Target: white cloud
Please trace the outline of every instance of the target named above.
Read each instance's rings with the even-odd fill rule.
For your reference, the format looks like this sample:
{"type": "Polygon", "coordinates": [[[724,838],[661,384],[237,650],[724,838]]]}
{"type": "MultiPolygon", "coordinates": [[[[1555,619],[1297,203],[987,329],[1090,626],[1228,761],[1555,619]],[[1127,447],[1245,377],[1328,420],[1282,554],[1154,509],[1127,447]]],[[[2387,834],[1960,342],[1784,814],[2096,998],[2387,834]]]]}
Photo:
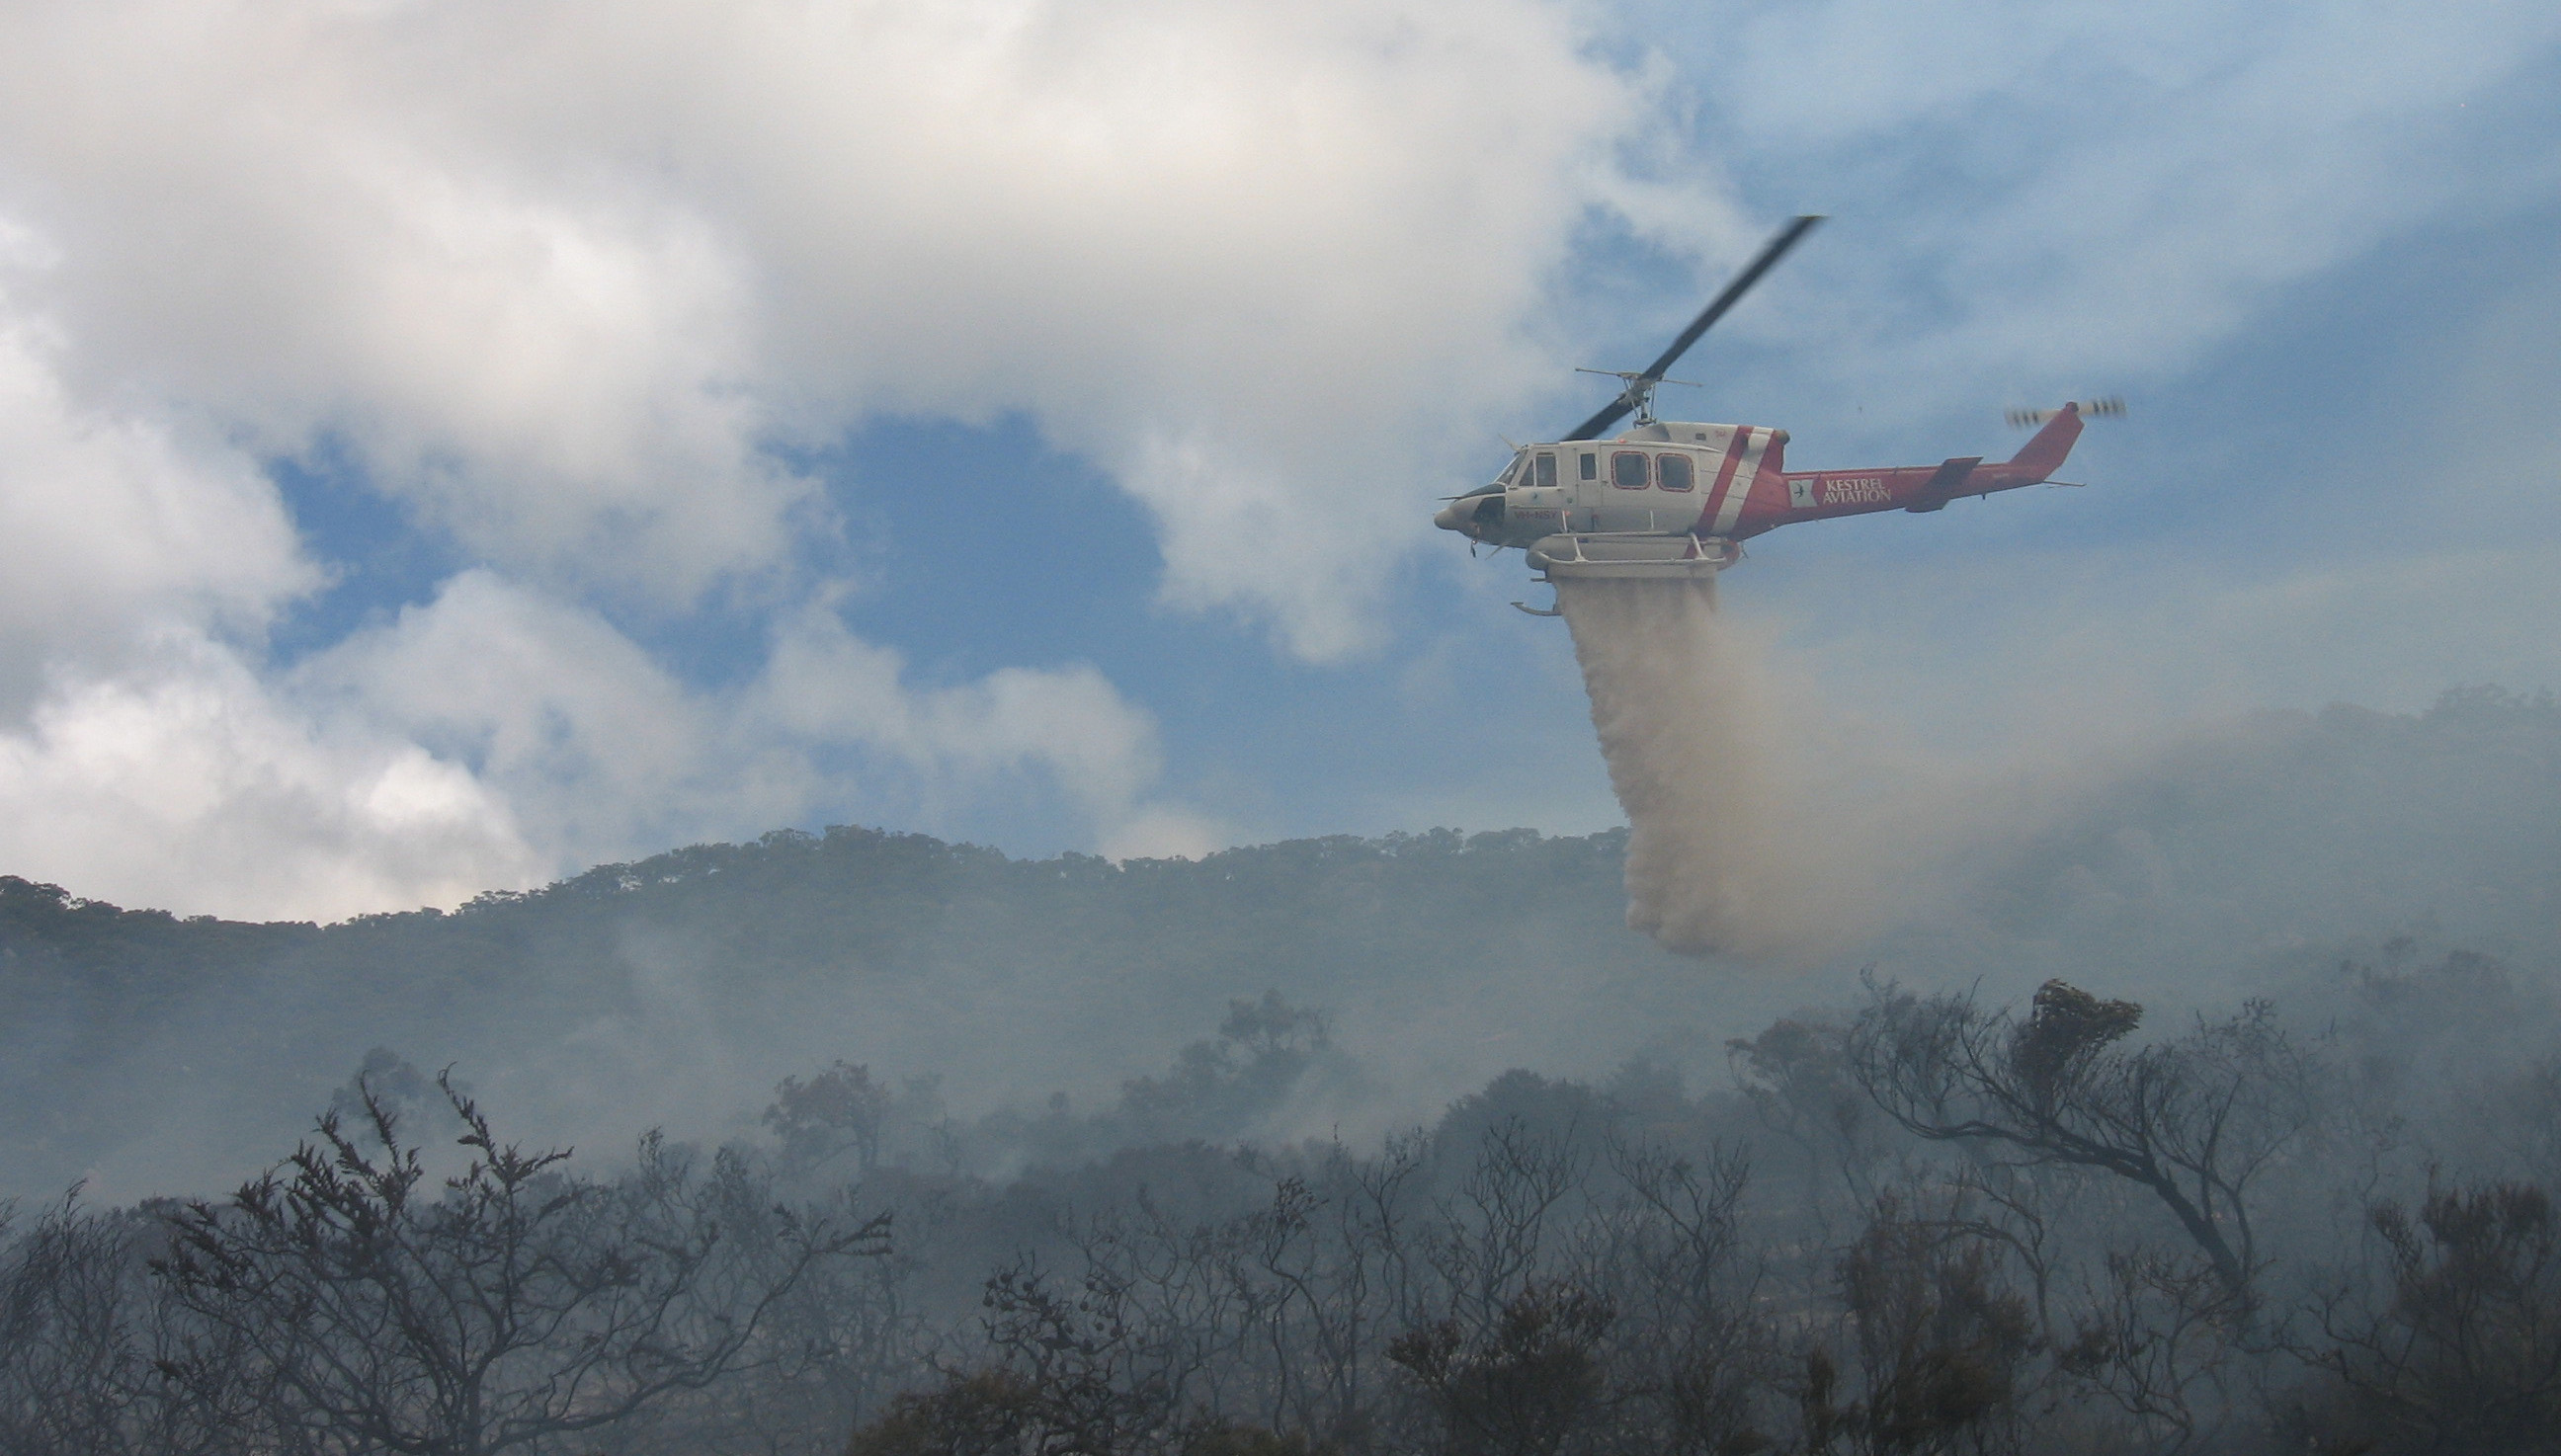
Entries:
{"type": "Polygon", "coordinates": [[[989,801],[1052,793],[1088,838],[1116,854],[1200,853],[1227,841],[1215,824],[1156,795],[1160,766],[1154,723],[1089,666],[1000,671],[943,687],[912,683],[901,655],[855,637],[821,606],[788,615],[763,672],[728,690],[688,690],[594,612],[475,568],[446,582],[436,597],[264,681],[235,648],[183,631],[129,643],[115,672],[62,673],[19,730],[0,730],[0,866],[92,895],[195,912],[322,918],[423,903],[453,904],[484,889],[521,887],[586,865],[708,838],[740,838],[830,810],[941,831],[989,801]]]}
{"type": "Polygon", "coordinates": [[[939,688],[910,684],[902,655],[852,635],[830,612],[813,606],[787,619],[777,636],[768,666],[740,709],[746,729],[822,747],[849,746],[905,771],[929,817],[941,817],[954,800],[1028,773],[1041,774],[1075,803],[1108,842],[1129,837],[1133,826],[1174,812],[1144,802],[1162,770],[1154,722],[1090,665],[1043,670],[1004,667],[973,683],[939,688]]]}
{"type": "MultiPolygon", "coordinates": [[[[600,617],[474,569],[445,582],[432,602],[405,609],[388,624],[359,632],[295,670],[293,687],[326,714],[362,721],[426,746],[499,792],[558,864],[590,862],[653,842],[663,844],[691,829],[706,793],[706,748],[717,733],[716,716],[600,617]]],[[[741,805],[748,815],[777,806],[741,805]]]]}
{"type": "Polygon", "coordinates": [[[686,688],[595,613],[476,569],[446,582],[435,600],[353,637],[296,670],[292,684],[324,717],[360,720],[372,730],[425,745],[498,795],[559,870],[694,840],[745,836],[824,810],[941,831],[991,798],[1053,790],[1095,838],[1109,840],[1148,814],[1179,813],[1148,799],[1161,772],[1154,723],[1090,666],[999,669],[975,681],[943,686],[913,683],[901,654],[853,635],[822,605],[800,607],[781,619],[762,671],[729,690],[686,688]]]}
{"type": "Polygon", "coordinates": [[[522,885],[550,867],[519,838],[507,808],[468,773],[410,742],[345,724],[325,728],[275,700],[229,650],[200,638],[173,635],[150,645],[116,674],[64,683],[38,706],[24,729],[0,732],[0,860],[12,873],[66,885],[82,894],[173,909],[258,918],[325,918],[426,902],[452,904],[484,889],[522,885]]]}
{"type": "Polygon", "coordinates": [[[54,370],[55,346],[42,322],[11,311],[0,294],[0,723],[31,708],[48,674],[74,664],[104,666],[121,659],[139,635],[200,622],[239,628],[260,627],[284,601],[315,585],[319,575],[300,556],[294,534],[271,485],[236,452],[194,439],[160,421],[74,403],[54,370]]]}
{"type": "Polygon", "coordinates": [[[1736,161],[1809,209],[1842,214],[1793,274],[1788,311],[1738,314],[1733,331],[1789,341],[1790,373],[1857,392],[1876,427],[1961,404],[1974,410],[2174,375],[2267,314],[2282,292],[2432,221],[2540,206],[2561,180],[2550,142],[2549,80],[2561,42],[2561,11],[2521,2],[2456,7],[2329,0],[2241,8],[2189,0],[2150,6],[1818,0],[1818,4],[1645,7],[1699,88],[1701,145],[1736,161]]]}
{"type": "MultiPolygon", "coordinates": [[[[1657,81],[1594,61],[1570,9],[1536,0],[1353,0],[1215,8],[1157,0],[698,5],[671,0],[367,7],[312,0],[244,9],[192,0],[19,6],[0,20],[0,209],[21,212],[64,258],[40,279],[88,391],[134,390],[256,428],[265,447],[292,450],[327,431],[483,558],[533,579],[682,603],[787,561],[792,529],[812,529],[808,484],[766,448],[781,437],[824,440],[879,409],[978,416],[1014,408],[1116,473],[1163,522],[1170,598],[1269,619],[1299,653],[1332,657],[1379,638],[1365,617],[1390,562],[1428,534],[1418,504],[1446,487],[1450,440],[1490,440],[1488,405],[1517,397],[1539,362],[1518,333],[1589,207],[1622,204],[1667,218],[1704,193],[1625,178],[1613,149],[1645,130],[1657,81]],[[1166,440],[1207,451],[1204,470],[1163,470],[1166,440]]],[[[967,482],[976,514],[1000,508],[1008,481],[967,482]]]]}

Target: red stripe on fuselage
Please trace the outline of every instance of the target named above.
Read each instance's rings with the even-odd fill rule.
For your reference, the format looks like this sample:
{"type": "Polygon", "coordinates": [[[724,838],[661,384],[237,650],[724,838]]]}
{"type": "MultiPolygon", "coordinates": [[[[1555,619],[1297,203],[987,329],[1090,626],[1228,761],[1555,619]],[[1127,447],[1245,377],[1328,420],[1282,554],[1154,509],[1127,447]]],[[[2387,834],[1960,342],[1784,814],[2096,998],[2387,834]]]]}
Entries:
{"type": "Polygon", "coordinates": [[[1753,426],[1744,426],[1736,429],[1731,436],[1714,484],[1703,501],[1703,509],[1692,534],[1710,531],[1725,492],[1733,481],[1741,461],[1748,451],[1753,426]]]}

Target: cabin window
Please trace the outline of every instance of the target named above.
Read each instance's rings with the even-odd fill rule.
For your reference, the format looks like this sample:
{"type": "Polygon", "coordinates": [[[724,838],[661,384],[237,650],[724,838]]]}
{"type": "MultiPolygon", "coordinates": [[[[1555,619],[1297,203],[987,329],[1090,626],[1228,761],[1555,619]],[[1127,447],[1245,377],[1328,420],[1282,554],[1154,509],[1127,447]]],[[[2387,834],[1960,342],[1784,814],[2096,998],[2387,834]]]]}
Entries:
{"type": "Polygon", "coordinates": [[[1558,473],[1556,456],[1551,452],[1542,452],[1536,458],[1536,485],[1541,488],[1555,488],[1558,484],[1558,473]]]}
{"type": "Polygon", "coordinates": [[[1580,455],[1579,472],[1581,480],[1590,481],[1597,479],[1597,454],[1590,452],[1585,452],[1580,455]]]}
{"type": "Polygon", "coordinates": [[[1680,454],[1664,454],[1657,457],[1657,469],[1660,489],[1671,491],[1689,491],[1694,485],[1692,462],[1688,456],[1680,454]]]}
{"type": "Polygon", "coordinates": [[[1614,486],[1626,489],[1644,489],[1649,482],[1648,457],[1641,452],[1625,451],[1613,454],[1612,475],[1614,486]]]}

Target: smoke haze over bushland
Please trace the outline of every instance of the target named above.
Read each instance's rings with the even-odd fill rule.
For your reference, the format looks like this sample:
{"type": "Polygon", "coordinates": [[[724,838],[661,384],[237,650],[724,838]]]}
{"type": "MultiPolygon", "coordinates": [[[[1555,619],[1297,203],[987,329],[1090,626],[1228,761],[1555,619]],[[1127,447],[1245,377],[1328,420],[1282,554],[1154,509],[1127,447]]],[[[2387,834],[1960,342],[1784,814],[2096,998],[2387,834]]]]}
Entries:
{"type": "MultiPolygon", "coordinates": [[[[939,1380],[1065,1379],[1055,1354],[1143,1364],[1101,1379],[1118,1402],[1158,1393],[1285,1433],[1320,1415],[1237,1401],[1263,1351],[1358,1316],[1369,1421],[1428,1422],[1489,1361],[1464,1332],[1534,1324],[1610,1373],[1614,1432],[1653,1397],[1666,1330],[1722,1330],[1715,1421],[1800,1437],[1903,1419],[1875,1402],[1905,1375],[1966,1361],[1930,1419],[1962,1427],[2010,1410],[2025,1453],[2083,1451],[2102,1429],[2131,1450],[2301,1451],[2303,1431],[2410,1430],[2420,1453],[2446,1375],[2359,1354],[2468,1339],[2410,1296],[2450,1269],[2486,1281],[2496,1309],[2561,1306],[2528,1254],[2561,1243],[2544,1190],[2561,1182],[2561,705],[2476,688],[2412,716],[2343,708],[2239,721],[2082,781],[2040,820],[1975,831],[1941,896],[1901,892],[1827,956],[1670,955],[1626,923],[1632,835],[1434,834],[1289,842],[1183,860],[1019,859],[927,838],[853,829],[693,848],[464,906],[320,925],[178,919],[0,878],[0,994],[7,997],[0,1181],[35,1212],[0,1235],[0,1289],[21,1313],[0,1345],[0,1421],[71,1408],[137,1421],[215,1380],[235,1344],[198,1338],[179,1362],[53,1361],[127,1332],[269,1320],[329,1340],[338,1315],[280,1302],[316,1244],[271,1210],[346,1209],[359,1253],[372,1216],[347,1187],[386,1141],[419,1145],[427,1176],[464,1181],[421,1210],[405,1259],[486,1254],[463,1213],[488,1196],[430,1067],[507,1139],[579,1151],[544,1177],[542,1209],[582,1208],[532,1269],[627,1228],[634,1269],[699,1249],[716,1262],[682,1329],[744,1329],[720,1303],[797,1266],[800,1230],[888,1229],[892,1238],[775,1305],[755,1360],[614,1424],[617,1450],[838,1449],[848,1429],[915,1419],[939,1380]],[[2030,1102],[2136,1149],[2011,1161],[1945,1142],[2030,1102]],[[146,1196],[211,1191],[271,1166],[296,1198],[131,1207],[146,1196]],[[1175,1340],[1203,1340],[1201,1384],[1141,1377],[1175,1340]],[[275,1164],[320,1111],[330,1153],[275,1164]],[[114,1398],[41,1406],[79,1378],[106,1381],[114,1398]],[[2219,1214],[2180,1221],[2192,1180],[2211,1183],[2219,1214]],[[2476,1224],[2516,1255],[2465,1263],[2476,1224]],[[2143,1184],[2141,1154],[2193,1172],[2143,1184]],[[198,1261],[143,1262],[183,1234],[198,1261]],[[219,1270],[256,1266],[281,1282],[231,1285],[219,1270]]],[[[549,1356],[569,1361],[630,1333],[601,1308],[549,1356]]],[[[2463,1420],[2533,1433],[2548,1425],[2465,1398],[2463,1420]]],[[[224,1418],[237,1431],[303,1398],[301,1385],[224,1418]]],[[[387,1361],[403,1348],[359,1324],[343,1338],[387,1361]]],[[[660,1357],[709,1360],[719,1349],[686,1335],[660,1357]]]]}
{"type": "Polygon", "coordinates": [[[1812,923],[1839,943],[1795,960],[1668,956],[1625,926],[1627,834],[1555,839],[1524,833],[1292,842],[1182,861],[1020,860],[923,838],[848,831],[692,850],[598,870],[535,894],[487,896],[458,912],[370,917],[327,927],[237,924],[66,904],[20,882],[8,891],[0,966],[13,1007],[5,1064],[17,1120],[0,1151],[7,1186],[30,1195],[93,1172],[106,1196],[222,1186],[263,1156],[380,1046],[424,1067],[448,1064],[538,1134],[605,1147],[656,1123],[686,1137],[723,1135],[775,1082],[842,1057],[891,1081],[933,1076],[951,1116],[1038,1111],[1059,1091],[1085,1116],[1218,1022],[1222,1006],[1272,991],[1332,1018],[1333,1068],[1216,1136],[1374,1135],[1420,1117],[1507,1066],[1593,1077],[1641,1055],[1713,1084],[1724,1076],[1721,1046],[1798,1005],[1840,1002],[1864,965],[1921,984],[1977,984],[2004,996],[2063,975],[2163,1008],[2227,1005],[2398,934],[2483,950],[2536,970],[2561,907],[2561,708],[2475,691],[2414,717],[2345,709],[2243,720],[2084,783],[2040,822],[2007,814],[1928,874],[1891,840],[1837,850],[1892,893],[1849,907],[1877,922],[1812,923]]]}

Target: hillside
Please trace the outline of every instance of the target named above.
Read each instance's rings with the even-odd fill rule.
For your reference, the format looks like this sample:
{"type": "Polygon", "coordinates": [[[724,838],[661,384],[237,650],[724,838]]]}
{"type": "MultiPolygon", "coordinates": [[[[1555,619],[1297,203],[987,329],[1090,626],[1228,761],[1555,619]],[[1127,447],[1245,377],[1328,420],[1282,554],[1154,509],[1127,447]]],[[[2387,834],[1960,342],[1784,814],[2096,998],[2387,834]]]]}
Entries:
{"type": "Polygon", "coordinates": [[[2356,942],[2409,932],[2543,965],[2561,876],[2561,713],[2548,701],[2471,692],[2417,716],[2351,710],[2254,719],[2094,779],[1956,877],[1962,887],[1831,965],[1784,970],[1672,958],[1622,927],[1618,834],[1549,839],[1527,831],[1303,841],[1232,850],[1197,861],[1013,860],[990,850],[860,828],[691,848],[466,906],[316,925],[238,923],[89,903],[59,888],[0,878],[0,987],[8,998],[0,1184],[28,1194],[94,1172],[110,1197],[220,1184],[267,1157],[379,1046],[427,1068],[447,1063],[531,1133],[603,1147],[655,1123],[694,1137],[736,1130],[780,1078],[844,1057],[890,1080],[939,1075],[941,1102],[966,1115],[1064,1093],[1090,1107],[1216,1026],[1229,1002],[1271,991],[1333,1016],[1336,1046],[1360,1068],[1272,1130],[1371,1132],[1421,1117],[1505,1066],[1595,1074],[1637,1052],[1713,1074],[1724,1042],[1800,1003],[1842,1001],[1862,965],[1924,983],[1976,982],[2007,995],[2055,973],[2157,1001],[2215,1003],[2304,974],[2356,942]]]}

